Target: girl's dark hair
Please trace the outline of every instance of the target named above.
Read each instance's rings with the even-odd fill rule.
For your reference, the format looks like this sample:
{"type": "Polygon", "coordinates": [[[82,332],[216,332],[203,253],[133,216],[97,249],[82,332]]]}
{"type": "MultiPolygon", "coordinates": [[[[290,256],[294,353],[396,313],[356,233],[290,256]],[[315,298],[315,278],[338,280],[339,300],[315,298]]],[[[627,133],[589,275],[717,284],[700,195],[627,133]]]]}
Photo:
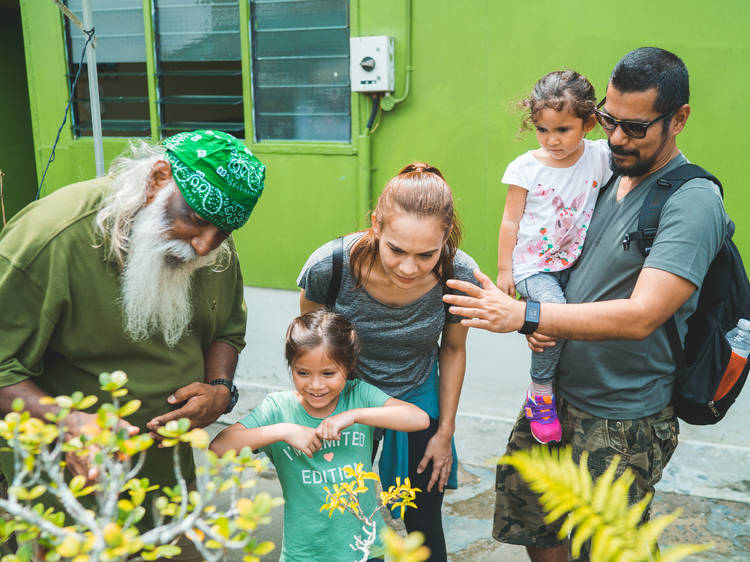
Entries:
{"type": "Polygon", "coordinates": [[[572,70],[563,70],[549,73],[541,78],[535,85],[529,96],[520,102],[521,108],[526,112],[521,129],[533,129],[535,116],[542,110],[549,108],[559,112],[566,107],[570,107],[576,117],[585,121],[593,116],[596,103],[595,89],[586,77],[572,70]]]}
{"type": "MultiPolygon", "coordinates": [[[[444,231],[444,242],[439,259],[433,270],[433,274],[443,284],[453,276],[453,261],[461,239],[461,225],[454,209],[454,202],[451,189],[438,169],[424,162],[413,162],[402,169],[399,174],[388,182],[379,198],[372,216],[372,222],[376,222],[381,230],[392,214],[401,211],[420,217],[436,217],[441,221],[444,231]]],[[[371,271],[378,254],[379,241],[372,226],[354,244],[350,253],[350,265],[356,288],[360,287],[371,271]]]]}
{"type": "Polygon", "coordinates": [[[322,346],[326,349],[326,354],[347,373],[347,380],[354,378],[353,370],[358,357],[360,346],[358,337],[351,323],[341,315],[324,309],[320,309],[295,318],[288,327],[285,340],[285,356],[290,369],[295,360],[302,354],[315,348],[322,346]]]}

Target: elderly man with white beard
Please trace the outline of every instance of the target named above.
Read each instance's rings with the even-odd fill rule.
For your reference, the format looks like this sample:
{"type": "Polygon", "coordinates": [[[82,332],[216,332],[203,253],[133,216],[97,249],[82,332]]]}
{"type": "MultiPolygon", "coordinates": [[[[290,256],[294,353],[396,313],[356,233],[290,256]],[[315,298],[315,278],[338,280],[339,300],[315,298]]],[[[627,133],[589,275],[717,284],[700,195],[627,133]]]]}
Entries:
{"type": "MultiPolygon", "coordinates": [[[[55,406],[39,405],[39,397],[81,392],[109,398],[99,390],[98,374],[122,369],[128,373],[130,395],[142,401],[140,410],[128,418],[132,431],[153,431],[170,420],[188,417],[193,427],[205,427],[234,406],[238,394],[232,382],[239,352],[243,349],[246,317],[242,279],[230,232],[246,222],[263,189],[265,167],[240,141],[221,131],[202,130],[174,135],[157,147],[140,142],[131,146],[131,154],[115,160],[108,176],[64,187],[23,209],[0,233],[0,411],[9,412],[14,398],[23,398],[30,414],[41,417],[55,406]]],[[[152,447],[141,474],[162,485],[174,484],[171,451],[152,447]]],[[[75,435],[94,418],[92,413],[73,413],[65,420],[69,434],[75,435]]],[[[86,459],[72,456],[68,459],[71,472],[93,478],[86,459]]],[[[194,468],[190,449],[182,449],[182,471],[191,479],[194,468]]],[[[12,471],[12,455],[3,452],[0,462],[6,476],[12,471]]]]}

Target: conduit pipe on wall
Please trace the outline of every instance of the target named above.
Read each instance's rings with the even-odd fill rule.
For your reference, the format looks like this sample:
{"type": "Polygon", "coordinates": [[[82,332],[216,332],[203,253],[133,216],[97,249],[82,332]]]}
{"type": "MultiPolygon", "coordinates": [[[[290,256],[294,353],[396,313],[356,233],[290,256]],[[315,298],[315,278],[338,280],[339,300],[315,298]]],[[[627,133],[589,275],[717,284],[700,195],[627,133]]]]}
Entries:
{"type": "Polygon", "coordinates": [[[372,94],[372,109],[363,133],[359,135],[358,160],[359,173],[358,182],[358,194],[357,223],[358,229],[363,230],[368,226],[369,213],[372,209],[371,162],[371,143],[370,136],[375,118],[379,108],[380,94],[372,94]]]}
{"type": "Polygon", "coordinates": [[[357,229],[363,230],[368,227],[369,213],[372,209],[373,197],[371,171],[372,173],[371,136],[373,123],[378,107],[385,111],[389,111],[407,98],[410,88],[410,75],[414,68],[411,63],[411,36],[413,0],[406,0],[405,54],[406,61],[404,91],[400,96],[396,97],[388,93],[384,96],[374,96],[372,111],[364,132],[358,136],[358,190],[357,213],[357,229]]]}
{"type": "Polygon", "coordinates": [[[368,215],[371,208],[372,198],[371,175],[371,147],[369,130],[359,135],[358,158],[359,175],[358,180],[358,196],[357,219],[357,226],[358,230],[365,230],[368,226],[368,215]]]}
{"type": "Polygon", "coordinates": [[[404,89],[403,94],[397,97],[387,93],[381,100],[380,105],[384,111],[390,111],[399,103],[403,102],[408,96],[410,88],[410,76],[414,69],[412,65],[411,52],[411,36],[413,0],[406,0],[406,16],[405,39],[405,61],[406,59],[404,89]]]}

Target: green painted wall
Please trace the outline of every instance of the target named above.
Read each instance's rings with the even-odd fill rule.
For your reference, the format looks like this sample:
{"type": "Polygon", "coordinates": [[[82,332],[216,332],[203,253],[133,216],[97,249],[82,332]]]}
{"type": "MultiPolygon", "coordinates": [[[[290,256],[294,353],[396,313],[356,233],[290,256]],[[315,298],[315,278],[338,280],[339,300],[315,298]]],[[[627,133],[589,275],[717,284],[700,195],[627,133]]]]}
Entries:
{"type": "MultiPolygon", "coordinates": [[[[538,0],[532,4],[494,0],[413,0],[413,70],[410,96],[391,112],[384,113],[372,139],[372,184],[376,193],[401,166],[414,159],[425,160],[441,168],[455,192],[466,235],[464,246],[488,272],[494,271],[497,234],[504,198],[500,177],[509,160],[536,144],[532,135],[517,139],[520,116],[510,108],[546,71],[570,67],[588,75],[601,95],[612,67],[624,53],[639,46],[657,45],[678,53],[686,62],[692,78],[692,116],[678,143],[688,157],[716,174],[724,182],[727,208],[738,226],[736,241],[750,264],[750,194],[745,190],[742,176],[745,92],[750,90],[750,78],[746,72],[750,49],[745,27],[750,18],[750,2],[735,0],[709,4],[699,0],[664,1],[632,0],[626,3],[538,0]]],[[[304,259],[316,246],[344,232],[354,230],[363,217],[358,192],[360,162],[357,135],[368,112],[369,101],[356,93],[352,145],[331,147],[251,143],[251,147],[268,166],[267,189],[249,224],[236,234],[247,284],[291,288],[304,259]]],[[[38,170],[47,158],[66,101],[65,64],[60,16],[52,4],[21,0],[38,170]]],[[[403,90],[406,13],[406,0],[352,0],[352,35],[393,35],[396,39],[398,95],[403,90]]],[[[47,184],[53,188],[94,174],[91,140],[74,140],[67,129],[47,184]]],[[[104,157],[111,158],[123,148],[123,141],[107,139],[104,157]]]]}
{"type": "MultiPolygon", "coordinates": [[[[21,18],[18,0],[0,0],[0,73],[2,88],[0,96],[0,169],[4,172],[3,183],[3,197],[5,208],[5,216],[8,220],[21,208],[33,199],[36,189],[36,178],[33,141],[31,131],[31,122],[24,55],[24,46],[21,27],[21,18]]],[[[0,215],[0,229],[4,226],[0,215]]]]}

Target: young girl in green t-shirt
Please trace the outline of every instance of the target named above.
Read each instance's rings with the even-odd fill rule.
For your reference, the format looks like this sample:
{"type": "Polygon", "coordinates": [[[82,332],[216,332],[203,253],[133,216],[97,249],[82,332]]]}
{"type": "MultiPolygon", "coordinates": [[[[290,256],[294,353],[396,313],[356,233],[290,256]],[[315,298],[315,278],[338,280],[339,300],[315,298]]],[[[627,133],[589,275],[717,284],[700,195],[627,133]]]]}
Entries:
{"type": "MultiPolygon", "coordinates": [[[[295,319],[288,328],[286,339],[286,358],[291,370],[295,390],[272,393],[246,417],[221,432],[211,443],[211,449],[219,455],[248,446],[265,452],[276,467],[285,500],[284,529],[281,560],[285,562],[319,560],[351,562],[356,556],[351,547],[355,537],[363,534],[361,523],[352,514],[335,512],[331,517],[320,509],[326,498],[325,488],[350,479],[345,476],[344,468],[362,464],[367,471],[371,470],[374,426],[406,432],[428,428],[429,419],[426,413],[416,406],[389,396],[375,387],[352,377],[360,344],[353,327],[343,316],[324,310],[318,310],[295,319]]],[[[370,488],[359,497],[363,512],[369,516],[376,507],[374,490],[370,488]]],[[[377,540],[371,550],[371,560],[378,560],[383,551],[381,540],[377,540]]],[[[377,533],[385,527],[379,511],[375,517],[377,533]]]]}

